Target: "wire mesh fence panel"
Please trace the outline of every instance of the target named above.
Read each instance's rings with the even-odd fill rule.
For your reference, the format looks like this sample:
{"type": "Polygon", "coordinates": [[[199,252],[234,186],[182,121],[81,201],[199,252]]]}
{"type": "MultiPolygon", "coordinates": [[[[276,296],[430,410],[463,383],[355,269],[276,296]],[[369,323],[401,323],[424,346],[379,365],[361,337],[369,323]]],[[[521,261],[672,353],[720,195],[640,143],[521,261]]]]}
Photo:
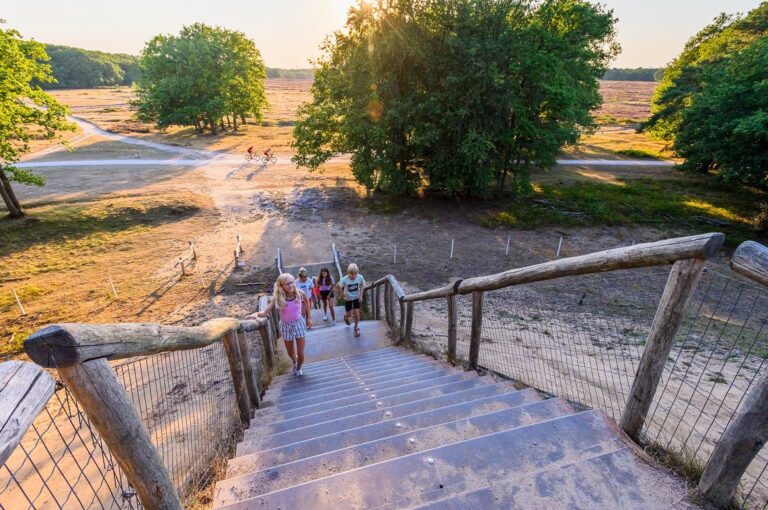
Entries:
{"type": "Polygon", "coordinates": [[[187,500],[212,480],[217,459],[223,459],[237,436],[239,419],[235,404],[233,384],[226,355],[221,341],[204,348],[171,352],[129,360],[114,367],[119,379],[124,385],[167,469],[174,485],[183,501],[187,500]]]}
{"type": "MultiPolygon", "coordinates": [[[[643,270],[564,278],[485,293],[479,365],[551,394],[560,396],[584,406],[602,409],[616,420],[620,419],[641,354],[641,350],[651,324],[667,275],[667,271],[643,270]]],[[[470,334],[462,329],[459,343],[468,345],[470,334]]]]}
{"type": "Polygon", "coordinates": [[[9,510],[32,509],[88,509],[93,508],[116,509],[131,509],[139,507],[139,503],[108,450],[74,398],[64,386],[59,384],[56,391],[14,451],[0,470],[0,508],[9,510]]]}
{"type": "Polygon", "coordinates": [[[447,316],[447,304],[445,299],[413,302],[413,322],[411,336],[411,340],[418,350],[429,354],[438,359],[447,360],[448,321],[447,316]]]}
{"type": "MultiPolygon", "coordinates": [[[[690,303],[684,320],[667,364],[644,430],[645,438],[663,449],[674,452],[698,469],[705,465],[725,429],[734,417],[753,383],[765,372],[768,355],[768,295],[763,288],[709,269],[704,275],[690,303]]],[[[768,461],[768,452],[762,451],[750,466],[744,478],[744,492],[753,504],[765,505],[768,501],[768,489],[764,474],[768,461]]]]}

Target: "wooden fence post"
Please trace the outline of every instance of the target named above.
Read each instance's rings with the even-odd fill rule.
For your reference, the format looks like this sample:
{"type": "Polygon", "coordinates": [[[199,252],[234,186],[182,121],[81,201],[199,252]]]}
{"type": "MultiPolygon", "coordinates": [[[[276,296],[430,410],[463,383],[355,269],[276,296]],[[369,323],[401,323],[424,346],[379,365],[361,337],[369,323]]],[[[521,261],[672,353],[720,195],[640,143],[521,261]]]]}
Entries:
{"type": "Polygon", "coordinates": [[[384,319],[391,328],[390,315],[390,307],[391,303],[389,297],[389,286],[388,282],[383,284],[384,289],[383,290],[383,297],[382,295],[384,306],[384,319]]]}
{"type": "Polygon", "coordinates": [[[387,321],[389,326],[392,331],[397,332],[396,328],[397,324],[396,314],[395,307],[394,290],[392,284],[388,282],[386,287],[385,298],[387,302],[387,321]]]}
{"type": "Polygon", "coordinates": [[[483,309],[483,292],[479,291],[475,291],[472,295],[473,302],[472,311],[471,336],[469,350],[469,365],[473,370],[477,370],[479,365],[478,365],[480,345],[482,329],[483,309]]]}
{"type": "Polygon", "coordinates": [[[58,372],[69,390],[75,396],[88,417],[104,440],[113,456],[135,490],[144,508],[182,510],[182,505],[168,473],[159,454],[153,445],[147,431],[124,388],[117,379],[114,371],[106,360],[101,358],[70,366],[59,368],[58,372]]]}
{"type": "Polygon", "coordinates": [[[457,342],[457,320],[456,307],[457,295],[452,294],[447,297],[448,329],[448,349],[447,356],[450,363],[455,364],[456,360],[457,342]]]}
{"type": "MultiPolygon", "coordinates": [[[[412,302],[404,303],[406,308],[404,334],[403,341],[406,346],[409,347],[412,345],[412,333],[413,323],[414,309],[413,311],[414,303],[412,302]]],[[[403,304],[402,300],[400,304],[403,304]]]]}
{"type": "Polygon", "coordinates": [[[642,429],[665,365],[681,322],[686,305],[697,284],[706,262],[704,259],[687,259],[676,261],[672,268],[654,318],[643,355],[637,370],[621,421],[621,428],[632,438],[637,440],[642,429]]]}
{"type": "Polygon", "coordinates": [[[259,329],[260,337],[261,335],[263,345],[268,369],[271,371],[274,369],[274,352],[272,346],[272,324],[270,319],[268,327],[263,328],[259,329]]]}
{"type": "Polygon", "coordinates": [[[374,320],[381,320],[380,307],[380,289],[381,285],[377,285],[374,289],[374,320]]]}
{"type": "Polygon", "coordinates": [[[237,401],[241,422],[246,427],[250,426],[251,414],[251,408],[245,381],[245,377],[242,360],[237,342],[237,334],[233,332],[225,335],[222,339],[229,363],[235,391],[235,396],[237,401]]]}
{"type": "Polygon", "coordinates": [[[406,311],[406,305],[402,300],[398,299],[396,301],[399,306],[400,317],[399,318],[398,339],[398,343],[403,343],[405,339],[405,333],[406,311]]]}
{"type": "Polygon", "coordinates": [[[723,434],[712,453],[701,477],[697,490],[702,496],[720,508],[729,508],[741,478],[751,462],[768,440],[768,374],[763,374],[746,399],[739,414],[730,424],[723,434]]]}
{"type": "Polygon", "coordinates": [[[245,332],[239,329],[236,334],[242,360],[244,370],[246,386],[252,407],[255,408],[260,408],[260,392],[258,386],[258,379],[253,369],[252,358],[251,358],[245,332]]]}

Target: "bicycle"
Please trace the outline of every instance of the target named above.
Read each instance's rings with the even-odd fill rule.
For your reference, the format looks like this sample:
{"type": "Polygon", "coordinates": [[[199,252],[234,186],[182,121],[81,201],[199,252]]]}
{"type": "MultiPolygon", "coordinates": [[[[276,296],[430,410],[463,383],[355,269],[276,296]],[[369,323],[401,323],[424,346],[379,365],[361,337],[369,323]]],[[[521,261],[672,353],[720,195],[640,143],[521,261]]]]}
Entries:
{"type": "Polygon", "coordinates": [[[274,156],[266,157],[268,156],[262,156],[255,154],[248,154],[248,152],[245,156],[245,160],[250,161],[255,160],[253,161],[264,163],[264,164],[271,163],[275,164],[277,162],[277,158],[274,156]]]}
{"type": "Polygon", "coordinates": [[[270,157],[265,156],[262,156],[261,158],[261,162],[265,164],[270,163],[276,164],[277,160],[278,159],[274,156],[268,156],[270,157]]]}

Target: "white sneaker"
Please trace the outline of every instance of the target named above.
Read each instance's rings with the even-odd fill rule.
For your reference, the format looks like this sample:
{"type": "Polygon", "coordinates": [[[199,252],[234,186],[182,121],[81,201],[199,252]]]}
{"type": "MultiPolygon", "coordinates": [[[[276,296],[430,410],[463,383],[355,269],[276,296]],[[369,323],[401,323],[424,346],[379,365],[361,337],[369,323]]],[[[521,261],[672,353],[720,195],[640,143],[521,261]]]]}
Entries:
{"type": "Polygon", "coordinates": [[[332,319],[331,322],[332,325],[335,325],[336,324],[336,320],[334,319],[332,319]]]}
{"type": "Polygon", "coordinates": [[[297,371],[297,375],[299,376],[303,376],[304,374],[303,375],[303,371],[302,369],[298,369],[297,371]]]}
{"type": "Polygon", "coordinates": [[[327,314],[324,314],[323,317],[323,321],[327,321],[328,319],[327,314]]]}

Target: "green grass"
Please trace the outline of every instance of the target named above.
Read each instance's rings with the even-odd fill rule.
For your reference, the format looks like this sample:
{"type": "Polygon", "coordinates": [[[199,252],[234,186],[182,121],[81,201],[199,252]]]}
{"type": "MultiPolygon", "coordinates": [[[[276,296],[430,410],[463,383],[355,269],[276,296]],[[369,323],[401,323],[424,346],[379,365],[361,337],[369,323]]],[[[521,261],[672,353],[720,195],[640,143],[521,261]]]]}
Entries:
{"type": "Polygon", "coordinates": [[[632,158],[639,159],[645,159],[658,160],[663,159],[663,156],[659,153],[642,149],[623,149],[621,150],[616,150],[615,154],[632,158]]]}
{"type": "Polygon", "coordinates": [[[616,184],[582,182],[566,186],[537,185],[534,192],[526,197],[513,199],[508,206],[485,215],[480,222],[489,227],[501,226],[527,229],[552,226],[577,226],[596,225],[619,226],[648,226],[686,230],[693,232],[718,231],[726,233],[726,245],[733,247],[746,240],[760,238],[752,226],[759,209],[759,203],[766,200],[765,194],[755,190],[722,186],[713,180],[669,180],[640,179],[620,181],[616,184]],[[712,221],[727,223],[714,225],[712,221]]]}

